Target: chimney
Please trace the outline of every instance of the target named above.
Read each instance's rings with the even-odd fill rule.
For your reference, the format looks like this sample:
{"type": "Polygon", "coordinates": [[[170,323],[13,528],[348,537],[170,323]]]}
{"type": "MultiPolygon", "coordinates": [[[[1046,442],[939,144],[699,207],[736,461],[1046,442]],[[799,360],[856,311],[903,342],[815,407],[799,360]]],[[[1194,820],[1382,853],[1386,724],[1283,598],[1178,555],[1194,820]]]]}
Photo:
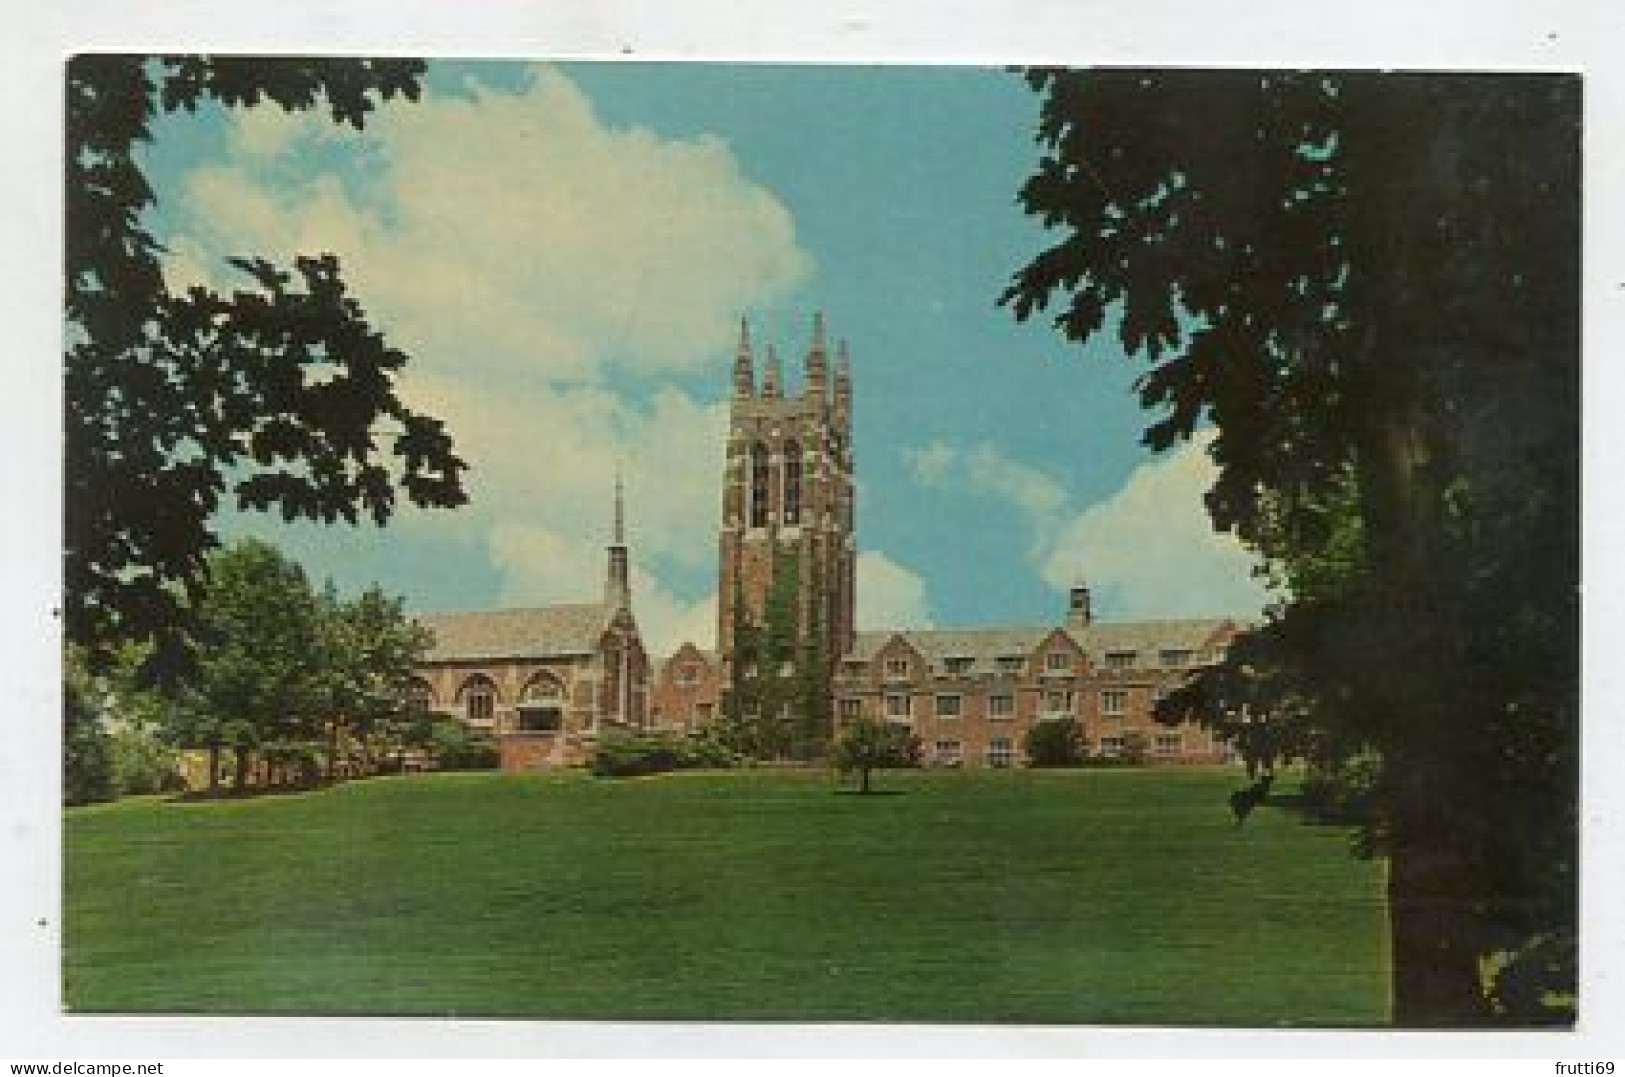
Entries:
{"type": "Polygon", "coordinates": [[[1070,587],[1066,626],[1070,628],[1079,629],[1088,627],[1092,621],[1091,594],[1089,587],[1082,581],[1070,587]]]}

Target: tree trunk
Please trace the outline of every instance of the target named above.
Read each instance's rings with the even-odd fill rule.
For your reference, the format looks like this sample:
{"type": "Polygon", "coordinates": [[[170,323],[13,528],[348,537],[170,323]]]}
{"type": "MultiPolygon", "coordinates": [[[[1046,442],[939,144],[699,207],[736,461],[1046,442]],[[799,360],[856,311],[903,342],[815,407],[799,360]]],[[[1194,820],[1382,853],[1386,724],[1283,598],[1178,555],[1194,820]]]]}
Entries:
{"type": "Polygon", "coordinates": [[[250,760],[249,754],[245,749],[237,748],[235,752],[235,768],[234,791],[238,793],[245,792],[250,760]]]}
{"type": "Polygon", "coordinates": [[[336,721],[331,724],[328,739],[328,747],[325,778],[328,783],[332,783],[335,779],[339,746],[339,725],[336,721]]]}
{"type": "Polygon", "coordinates": [[[1470,870],[1446,835],[1413,835],[1397,839],[1390,855],[1388,893],[1392,955],[1392,996],[1394,1025],[1415,1028],[1455,1027],[1488,1024],[1491,1018],[1479,977],[1478,922],[1474,907],[1470,870]]]}
{"type": "Polygon", "coordinates": [[[218,797],[220,793],[219,778],[219,765],[221,748],[219,744],[210,744],[208,750],[208,775],[207,792],[210,797],[218,797]]]}
{"type": "Polygon", "coordinates": [[[863,766],[860,770],[860,794],[868,794],[870,791],[870,785],[871,769],[863,766]]]}

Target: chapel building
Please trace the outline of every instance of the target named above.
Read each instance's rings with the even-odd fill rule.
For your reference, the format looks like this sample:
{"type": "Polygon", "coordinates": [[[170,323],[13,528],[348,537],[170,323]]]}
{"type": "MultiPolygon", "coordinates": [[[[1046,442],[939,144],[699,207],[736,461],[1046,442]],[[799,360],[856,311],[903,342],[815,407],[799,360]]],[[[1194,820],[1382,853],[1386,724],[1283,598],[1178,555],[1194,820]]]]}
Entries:
{"type": "Polygon", "coordinates": [[[616,480],[614,522],[603,595],[600,601],[487,611],[418,614],[416,619],[432,631],[434,641],[415,682],[416,701],[432,711],[457,716],[473,729],[493,736],[499,745],[503,770],[523,770],[578,765],[589,760],[597,736],[610,729],[639,729],[648,725],[649,662],[632,609],[622,488],[616,480]]]}

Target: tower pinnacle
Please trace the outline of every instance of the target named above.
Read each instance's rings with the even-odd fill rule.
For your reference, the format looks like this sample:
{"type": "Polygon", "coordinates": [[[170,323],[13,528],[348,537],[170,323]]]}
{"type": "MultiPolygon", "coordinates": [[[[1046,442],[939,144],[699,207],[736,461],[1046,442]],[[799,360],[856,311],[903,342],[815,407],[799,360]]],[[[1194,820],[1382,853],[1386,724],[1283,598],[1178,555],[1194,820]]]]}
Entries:
{"type": "Polygon", "coordinates": [[[733,377],[735,396],[743,398],[752,395],[754,388],[753,358],[747,318],[742,315],[740,321],[740,333],[736,353],[733,377]]]}
{"type": "Polygon", "coordinates": [[[805,362],[804,397],[822,403],[826,397],[827,373],[827,362],[823,316],[820,310],[814,314],[813,333],[812,343],[805,362]]]}
{"type": "Polygon", "coordinates": [[[779,358],[775,347],[771,341],[768,345],[767,356],[767,364],[763,378],[761,395],[765,398],[776,398],[780,396],[782,384],[782,371],[779,358]]]}

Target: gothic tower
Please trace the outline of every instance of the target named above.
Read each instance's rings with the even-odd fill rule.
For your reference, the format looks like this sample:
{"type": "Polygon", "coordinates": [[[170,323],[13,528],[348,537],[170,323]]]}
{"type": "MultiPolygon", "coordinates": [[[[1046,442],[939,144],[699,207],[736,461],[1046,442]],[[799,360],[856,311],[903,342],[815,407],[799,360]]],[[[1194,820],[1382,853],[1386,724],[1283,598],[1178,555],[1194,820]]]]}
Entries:
{"type": "Polygon", "coordinates": [[[776,351],[769,344],[759,392],[755,382],[754,359],[748,324],[742,319],[734,369],[719,538],[719,648],[724,685],[732,676],[737,625],[765,625],[777,574],[780,595],[793,588],[797,638],[806,653],[822,654],[831,667],[851,646],[854,634],[855,554],[850,365],[844,340],[839,346],[832,380],[822,312],[815,314],[800,393],[786,384],[776,351]]]}

